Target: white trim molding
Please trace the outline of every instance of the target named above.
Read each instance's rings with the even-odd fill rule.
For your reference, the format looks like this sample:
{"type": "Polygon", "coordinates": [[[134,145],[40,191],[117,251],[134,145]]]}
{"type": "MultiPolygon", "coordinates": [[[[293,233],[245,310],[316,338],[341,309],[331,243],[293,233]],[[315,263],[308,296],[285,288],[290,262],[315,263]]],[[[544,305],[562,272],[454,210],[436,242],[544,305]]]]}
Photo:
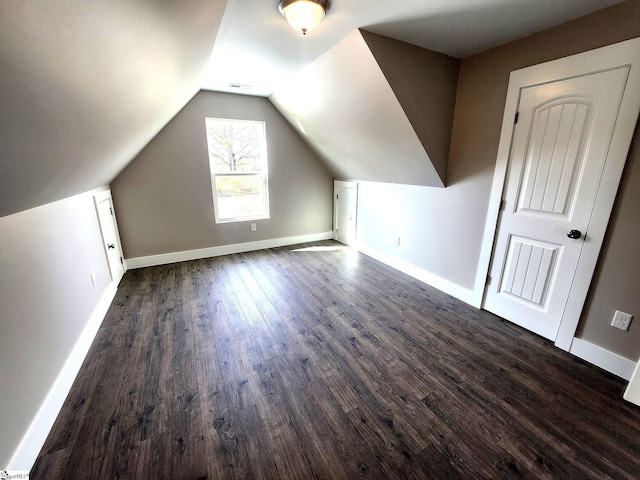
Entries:
{"type": "Polygon", "coordinates": [[[370,247],[366,247],[358,244],[356,247],[358,251],[383,263],[441,291],[454,297],[468,304],[474,306],[474,291],[465,288],[448,280],[442,278],[403,260],[370,247]]]}
{"type": "Polygon", "coordinates": [[[34,464],[59,413],[97,333],[115,296],[117,289],[116,285],[112,282],[107,287],[93,311],[87,323],[54,383],[12,457],[6,470],[13,471],[30,471],[34,464]]]}
{"type": "Polygon", "coordinates": [[[112,276],[111,280],[116,282],[118,285],[127,269],[125,264],[122,246],[115,209],[113,202],[112,193],[109,186],[104,189],[97,192],[93,195],[96,214],[100,228],[101,235],[103,243],[105,258],[108,265],[110,275],[112,276]],[[109,260],[109,255],[107,248],[104,227],[100,217],[99,204],[106,199],[110,201],[113,225],[115,233],[118,251],[122,262],[122,274],[118,279],[113,278],[112,270],[113,268],[109,260]]]}
{"type": "Polygon", "coordinates": [[[309,242],[333,239],[333,232],[321,232],[323,233],[287,237],[213,247],[188,251],[174,252],[150,256],[132,258],[125,260],[126,268],[131,269],[163,265],[167,264],[232,254],[286,246],[309,242]]]}
{"type": "Polygon", "coordinates": [[[636,367],[636,363],[631,360],[614,353],[599,346],[579,338],[574,338],[570,348],[569,352],[574,355],[609,372],[614,374],[626,380],[630,380],[636,367]]]}
{"type": "Polygon", "coordinates": [[[636,405],[640,406],[640,362],[639,360],[631,377],[630,382],[624,394],[624,399],[636,405]]]}
{"type": "Polygon", "coordinates": [[[334,180],[333,199],[333,219],[332,223],[333,231],[333,239],[338,241],[338,208],[339,204],[337,187],[351,188],[355,190],[356,202],[355,215],[356,219],[354,223],[354,237],[350,243],[354,243],[357,242],[358,234],[358,213],[359,197],[358,199],[359,183],[356,181],[338,180],[334,180]]]}

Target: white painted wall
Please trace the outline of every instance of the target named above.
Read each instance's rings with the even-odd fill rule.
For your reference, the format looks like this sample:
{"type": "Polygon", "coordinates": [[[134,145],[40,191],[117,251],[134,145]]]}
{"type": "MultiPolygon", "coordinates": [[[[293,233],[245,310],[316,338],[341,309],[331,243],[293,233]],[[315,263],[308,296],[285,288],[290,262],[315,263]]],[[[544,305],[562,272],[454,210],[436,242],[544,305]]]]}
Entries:
{"type": "Polygon", "coordinates": [[[110,279],[92,195],[94,191],[0,218],[0,387],[2,394],[0,409],[0,470],[5,468],[30,470],[29,459],[35,460],[32,450],[39,450],[38,439],[48,431],[48,427],[33,436],[37,428],[29,429],[56,382],[60,383],[60,374],[67,371],[64,367],[90,321],[92,315],[110,289],[115,290],[109,283],[110,279]],[[96,278],[96,287],[92,286],[90,275],[93,271],[96,278]]]}

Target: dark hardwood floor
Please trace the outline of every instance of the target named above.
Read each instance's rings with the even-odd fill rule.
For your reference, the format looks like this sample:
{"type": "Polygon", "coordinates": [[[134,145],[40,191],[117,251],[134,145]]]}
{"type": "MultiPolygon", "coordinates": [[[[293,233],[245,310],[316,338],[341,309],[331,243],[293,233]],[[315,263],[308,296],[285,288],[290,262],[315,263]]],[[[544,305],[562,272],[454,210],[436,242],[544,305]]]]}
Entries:
{"type": "Polygon", "coordinates": [[[80,373],[31,474],[31,479],[322,479],[389,478],[462,479],[471,478],[640,479],[640,409],[622,400],[625,382],[558,349],[550,343],[484,311],[477,310],[369,258],[330,241],[128,271],[80,373]]]}

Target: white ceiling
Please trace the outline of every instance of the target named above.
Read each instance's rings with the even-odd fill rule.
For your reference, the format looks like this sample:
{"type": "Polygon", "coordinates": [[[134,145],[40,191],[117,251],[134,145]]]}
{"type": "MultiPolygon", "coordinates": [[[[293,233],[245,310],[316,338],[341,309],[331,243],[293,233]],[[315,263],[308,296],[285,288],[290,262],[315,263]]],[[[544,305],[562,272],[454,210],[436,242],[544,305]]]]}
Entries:
{"type": "Polygon", "coordinates": [[[290,28],[278,10],[278,0],[228,0],[224,15],[202,85],[204,89],[264,96],[269,96],[286,77],[302,69],[331,48],[355,29],[362,28],[442,53],[462,58],[528,35],[614,4],[623,2],[620,0],[333,0],[328,14],[318,28],[304,36],[290,28]],[[248,85],[250,89],[233,88],[230,84],[248,85]]]}

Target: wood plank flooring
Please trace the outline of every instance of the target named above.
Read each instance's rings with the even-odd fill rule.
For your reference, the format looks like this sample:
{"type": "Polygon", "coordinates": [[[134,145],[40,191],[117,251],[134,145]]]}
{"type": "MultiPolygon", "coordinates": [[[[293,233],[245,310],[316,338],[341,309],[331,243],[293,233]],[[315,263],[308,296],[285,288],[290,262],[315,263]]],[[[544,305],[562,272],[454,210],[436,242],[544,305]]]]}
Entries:
{"type": "Polygon", "coordinates": [[[555,348],[548,342],[486,312],[479,311],[371,259],[330,241],[128,271],[68,398],[31,473],[31,479],[384,479],[493,479],[497,478],[640,479],[640,409],[622,400],[624,382],[555,348]]]}

